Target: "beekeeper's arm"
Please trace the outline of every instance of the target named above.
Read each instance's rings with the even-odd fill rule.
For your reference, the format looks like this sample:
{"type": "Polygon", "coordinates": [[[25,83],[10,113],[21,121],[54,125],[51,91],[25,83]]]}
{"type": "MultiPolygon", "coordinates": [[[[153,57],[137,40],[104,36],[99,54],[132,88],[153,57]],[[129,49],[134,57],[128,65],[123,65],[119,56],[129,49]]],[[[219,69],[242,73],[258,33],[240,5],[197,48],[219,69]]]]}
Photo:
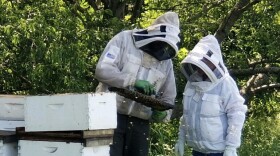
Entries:
{"type": "Polygon", "coordinates": [[[123,54],[123,50],[124,42],[123,44],[124,33],[121,32],[113,37],[109,42],[103,52],[100,58],[96,67],[95,75],[98,80],[104,83],[114,87],[123,88],[132,85],[134,85],[135,81],[135,77],[127,73],[120,72],[121,60],[123,54]]]}
{"type": "Polygon", "coordinates": [[[224,97],[225,97],[224,101],[226,106],[225,109],[227,114],[228,120],[228,124],[226,140],[226,148],[224,152],[224,156],[236,156],[236,149],[240,146],[241,142],[241,135],[243,126],[245,119],[245,114],[247,110],[247,106],[245,104],[244,106],[244,101],[243,97],[239,94],[239,91],[233,79],[231,78],[226,80],[230,83],[228,84],[226,88],[227,91],[225,93],[224,97]]]}
{"type": "Polygon", "coordinates": [[[186,138],[185,140],[186,135],[185,133],[186,131],[185,120],[183,116],[180,119],[180,124],[179,128],[178,139],[175,145],[175,155],[178,156],[183,156],[184,154],[184,150],[185,144],[186,138]]]}
{"type": "MultiPolygon", "coordinates": [[[[175,104],[175,99],[177,94],[176,89],[175,77],[174,76],[173,65],[170,59],[170,63],[167,70],[167,77],[164,83],[157,93],[158,97],[159,100],[170,104],[175,104]]],[[[170,121],[170,120],[172,113],[172,109],[168,109],[170,110],[162,111],[154,111],[152,118],[154,117],[157,119],[153,119],[158,122],[162,121],[166,122],[170,121]]]]}

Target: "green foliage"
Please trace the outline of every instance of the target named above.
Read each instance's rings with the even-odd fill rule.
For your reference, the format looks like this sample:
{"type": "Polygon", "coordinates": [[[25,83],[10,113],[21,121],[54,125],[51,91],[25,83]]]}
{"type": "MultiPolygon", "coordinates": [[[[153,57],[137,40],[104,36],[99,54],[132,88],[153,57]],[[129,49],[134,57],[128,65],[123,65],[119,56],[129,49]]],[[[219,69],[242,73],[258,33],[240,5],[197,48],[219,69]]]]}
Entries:
{"type": "MultiPolygon", "coordinates": [[[[242,135],[242,140],[240,148],[238,150],[239,156],[277,156],[280,154],[279,150],[280,142],[280,117],[278,114],[278,117],[272,118],[271,117],[267,118],[251,118],[246,121],[244,127],[242,135]]],[[[177,140],[178,136],[179,121],[177,119],[172,121],[169,123],[153,124],[151,132],[151,145],[149,155],[152,156],[175,156],[174,151],[174,147],[177,140]]],[[[185,149],[185,155],[191,155],[191,149],[186,146],[185,149]]]]}
{"type": "Polygon", "coordinates": [[[124,27],[124,23],[113,17],[111,20],[103,19],[104,11],[94,11],[88,4],[83,1],[78,5],[67,4],[62,1],[11,1],[1,0],[0,23],[0,38],[1,42],[0,47],[1,52],[0,57],[1,64],[0,69],[0,88],[2,93],[29,94],[46,94],[72,92],[85,92],[94,91],[97,83],[93,76],[95,65],[108,40],[124,27]]]}
{"type": "Polygon", "coordinates": [[[161,156],[169,155],[172,153],[173,153],[174,148],[171,146],[175,144],[176,140],[175,141],[176,135],[176,127],[170,127],[168,124],[154,123],[151,132],[151,137],[152,135],[150,142],[150,155],[163,155],[161,156]]]}
{"type": "MultiPolygon", "coordinates": [[[[167,123],[154,123],[152,124],[151,135],[152,136],[150,142],[150,150],[149,155],[154,156],[175,156],[174,151],[174,146],[177,140],[179,123],[179,120],[172,120],[171,122],[167,123]]],[[[190,149],[186,149],[186,152],[190,153],[190,149]]]]}
{"type": "MultiPolygon", "coordinates": [[[[279,30],[280,26],[277,20],[279,17],[278,13],[274,10],[280,7],[279,3],[275,2],[273,5],[271,1],[264,1],[257,5],[253,9],[249,11],[244,13],[238,24],[234,26],[229,36],[227,41],[224,45],[225,49],[223,50],[229,55],[226,55],[226,61],[229,66],[233,68],[248,68],[250,63],[263,61],[276,62],[280,54],[278,50],[275,50],[280,48],[277,42],[280,38],[279,30]]],[[[267,64],[258,64],[256,67],[264,66],[267,64]]]]}
{"type": "Polygon", "coordinates": [[[250,117],[254,117],[252,118],[258,117],[262,117],[266,116],[270,117],[274,117],[279,114],[280,110],[280,105],[279,107],[280,99],[280,94],[278,93],[268,93],[264,94],[258,95],[257,99],[256,96],[252,102],[251,100],[251,107],[249,111],[250,112],[250,117]]]}
{"type": "Polygon", "coordinates": [[[243,141],[241,146],[239,150],[239,154],[242,156],[248,156],[246,155],[255,156],[278,156],[280,153],[279,149],[280,145],[280,116],[279,116],[275,118],[253,118],[249,119],[245,125],[243,134],[243,141]]]}
{"type": "MultiPolygon", "coordinates": [[[[225,63],[228,69],[252,69],[262,67],[280,66],[279,62],[280,54],[278,49],[280,49],[278,41],[280,40],[280,34],[279,13],[280,5],[279,0],[274,1],[264,0],[250,9],[244,12],[239,20],[235,24],[226,38],[223,42],[221,47],[225,63]]],[[[181,40],[181,47],[185,49],[184,53],[190,51],[199,40],[202,37],[208,34],[213,34],[218,28],[222,21],[233,7],[237,1],[233,0],[223,1],[210,1],[204,0],[196,1],[192,0],[176,1],[172,2],[167,0],[145,0],[147,12],[144,12],[140,21],[146,26],[156,17],[166,11],[174,11],[178,13],[180,18],[181,40]]],[[[277,113],[278,108],[277,103],[276,96],[270,96],[278,90],[275,90],[267,93],[262,92],[253,96],[258,100],[255,101],[254,97],[252,102],[248,103],[251,112],[259,112],[256,114],[273,115],[272,112],[277,113]],[[267,112],[267,108],[272,108],[277,110],[267,112]],[[262,101],[261,103],[257,101],[262,101]]],[[[178,57],[173,60],[178,94],[177,99],[181,99],[186,81],[180,70],[181,57],[178,57]]],[[[233,76],[237,81],[239,88],[246,86],[246,82],[254,74],[237,77],[233,76]]],[[[279,75],[271,75],[271,80],[267,83],[279,83],[279,75]]]]}
{"type": "MultiPolygon", "coordinates": [[[[178,13],[180,18],[181,40],[181,48],[177,57],[173,58],[177,89],[177,95],[176,104],[179,109],[174,117],[177,118],[182,114],[181,101],[186,80],[180,70],[180,63],[201,37],[215,32],[224,18],[233,7],[237,1],[233,0],[222,1],[196,0],[146,0],[139,18],[135,24],[127,21],[131,16],[131,12],[125,13],[125,19],[119,19],[113,16],[113,11],[99,4],[97,9],[92,7],[86,0],[68,1],[64,0],[48,1],[33,0],[23,1],[0,0],[0,94],[46,94],[76,92],[93,92],[98,82],[94,78],[94,69],[100,55],[108,41],[117,33],[123,29],[128,29],[136,27],[142,28],[150,25],[155,18],[167,11],[174,11],[178,13]]],[[[243,69],[272,66],[279,67],[280,31],[280,0],[263,0],[251,9],[246,11],[235,24],[222,45],[222,50],[226,66],[230,69],[243,69]]],[[[253,99],[250,103],[250,115],[253,119],[247,121],[244,130],[244,138],[240,150],[240,155],[272,155],[278,155],[280,135],[279,118],[275,116],[280,112],[279,99],[279,94],[276,89],[255,94],[253,99]],[[260,116],[269,116],[269,119],[259,119],[260,116]]],[[[174,119],[171,123],[163,124],[156,123],[152,125],[150,155],[174,155],[173,151],[178,131],[178,121],[174,119]]],[[[244,86],[251,75],[237,78],[239,86],[244,86]]],[[[279,74],[273,76],[269,83],[279,83],[280,79],[279,74]]],[[[133,10],[133,0],[120,1],[126,3],[130,10],[133,10]]],[[[186,149],[189,155],[190,149],[186,149]]]]}

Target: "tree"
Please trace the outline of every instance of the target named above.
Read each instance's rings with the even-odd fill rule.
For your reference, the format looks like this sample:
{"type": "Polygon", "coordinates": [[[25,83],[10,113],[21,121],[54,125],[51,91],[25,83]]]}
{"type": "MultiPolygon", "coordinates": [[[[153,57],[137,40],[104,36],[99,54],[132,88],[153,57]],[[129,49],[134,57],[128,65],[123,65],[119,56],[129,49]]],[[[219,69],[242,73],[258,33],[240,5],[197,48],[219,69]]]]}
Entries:
{"type": "Polygon", "coordinates": [[[0,0],[0,7],[0,92],[7,94],[47,94],[73,92],[86,92],[93,91],[98,82],[94,79],[94,73],[95,65],[104,47],[111,37],[121,30],[137,27],[146,27],[159,15],[167,11],[174,11],[179,14],[181,26],[181,49],[179,55],[174,60],[178,93],[177,101],[181,101],[184,86],[186,82],[180,71],[180,62],[201,37],[211,33],[216,35],[222,46],[223,56],[232,76],[237,80],[241,92],[246,99],[253,112],[262,107],[264,115],[270,115],[273,111],[278,112],[279,108],[275,103],[279,102],[279,67],[279,59],[280,15],[278,11],[280,7],[280,0],[221,0],[217,1],[201,0],[144,0],[74,0],[40,1],[34,0],[22,1],[0,0]]]}
{"type": "Polygon", "coordinates": [[[123,23],[115,18],[108,20],[104,19],[103,15],[108,13],[105,11],[96,11],[83,1],[72,3],[68,1],[65,2],[61,0],[57,1],[15,1],[1,0],[0,34],[1,38],[0,51],[1,66],[0,67],[0,92],[7,94],[48,94],[72,92],[85,92],[94,91],[97,83],[93,76],[93,70],[99,55],[101,54],[103,48],[106,43],[114,33],[124,27],[123,23]]]}
{"type": "MultiPolygon", "coordinates": [[[[279,95],[277,91],[279,88],[279,51],[278,53],[279,44],[276,44],[277,39],[279,39],[279,13],[274,10],[279,10],[279,1],[251,0],[227,1],[202,1],[198,2],[189,0],[190,1],[180,1],[176,4],[174,3],[166,5],[165,9],[160,8],[163,10],[176,10],[181,16],[181,25],[183,32],[182,37],[183,41],[182,45],[187,49],[191,49],[198,40],[203,36],[210,33],[214,34],[222,44],[222,50],[226,63],[230,70],[231,75],[239,82],[240,90],[246,100],[246,104],[252,109],[251,105],[259,105],[255,103],[259,99],[272,99],[277,102],[279,95]]],[[[279,112],[279,106],[277,107],[274,102],[267,102],[270,100],[264,100],[265,106],[261,108],[267,112],[267,109],[274,110],[264,114],[266,115],[278,114],[275,112],[279,112]]],[[[179,94],[182,94],[184,81],[180,78],[176,83],[180,83],[179,88],[179,94]]],[[[176,65],[177,73],[180,73],[178,64],[176,65]]],[[[161,0],[159,4],[165,4],[161,0]]],[[[180,56],[179,61],[184,57],[180,56]]]]}

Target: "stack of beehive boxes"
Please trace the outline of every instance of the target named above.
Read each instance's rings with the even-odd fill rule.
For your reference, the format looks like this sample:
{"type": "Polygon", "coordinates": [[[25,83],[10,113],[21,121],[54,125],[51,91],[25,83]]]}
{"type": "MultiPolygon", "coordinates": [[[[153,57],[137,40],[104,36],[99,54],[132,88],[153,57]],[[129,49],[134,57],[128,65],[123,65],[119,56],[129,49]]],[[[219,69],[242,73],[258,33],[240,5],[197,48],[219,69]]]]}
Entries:
{"type": "Polygon", "coordinates": [[[24,127],[24,106],[26,98],[25,96],[7,95],[0,95],[0,155],[3,156],[17,156],[18,144],[15,132],[17,126],[18,127],[24,127]]]}
{"type": "Polygon", "coordinates": [[[3,156],[17,156],[17,141],[16,137],[15,132],[11,131],[0,131],[0,155],[3,156]]]}
{"type": "Polygon", "coordinates": [[[86,93],[84,94],[64,94],[40,96],[26,96],[24,106],[24,127],[18,126],[17,125],[16,134],[18,141],[18,155],[23,156],[102,156],[109,156],[109,146],[112,141],[113,131],[116,127],[117,121],[115,93],[86,93]]]}

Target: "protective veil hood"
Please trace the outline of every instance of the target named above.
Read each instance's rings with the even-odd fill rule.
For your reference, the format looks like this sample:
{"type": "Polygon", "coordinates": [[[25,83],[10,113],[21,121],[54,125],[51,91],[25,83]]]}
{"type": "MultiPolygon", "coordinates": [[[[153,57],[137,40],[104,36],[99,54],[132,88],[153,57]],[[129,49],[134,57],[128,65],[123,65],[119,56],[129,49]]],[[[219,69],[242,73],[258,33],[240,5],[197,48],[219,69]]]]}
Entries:
{"type": "Polygon", "coordinates": [[[179,32],[180,34],[179,25],[179,19],[177,14],[173,12],[168,12],[160,16],[153,22],[151,26],[150,26],[146,29],[137,29],[133,30],[132,36],[134,40],[135,46],[140,49],[144,46],[152,42],[159,41],[161,41],[168,44],[173,49],[175,53],[173,57],[177,54],[179,48],[178,45],[179,41],[180,43],[179,32]]]}
{"type": "Polygon", "coordinates": [[[190,53],[184,59],[181,63],[181,68],[182,72],[189,81],[191,76],[195,75],[196,71],[197,71],[197,67],[201,69],[207,76],[212,84],[212,88],[216,84],[220,82],[228,72],[228,71],[224,64],[222,57],[220,46],[216,38],[212,35],[207,35],[209,36],[204,37],[198,42],[190,53]]]}

